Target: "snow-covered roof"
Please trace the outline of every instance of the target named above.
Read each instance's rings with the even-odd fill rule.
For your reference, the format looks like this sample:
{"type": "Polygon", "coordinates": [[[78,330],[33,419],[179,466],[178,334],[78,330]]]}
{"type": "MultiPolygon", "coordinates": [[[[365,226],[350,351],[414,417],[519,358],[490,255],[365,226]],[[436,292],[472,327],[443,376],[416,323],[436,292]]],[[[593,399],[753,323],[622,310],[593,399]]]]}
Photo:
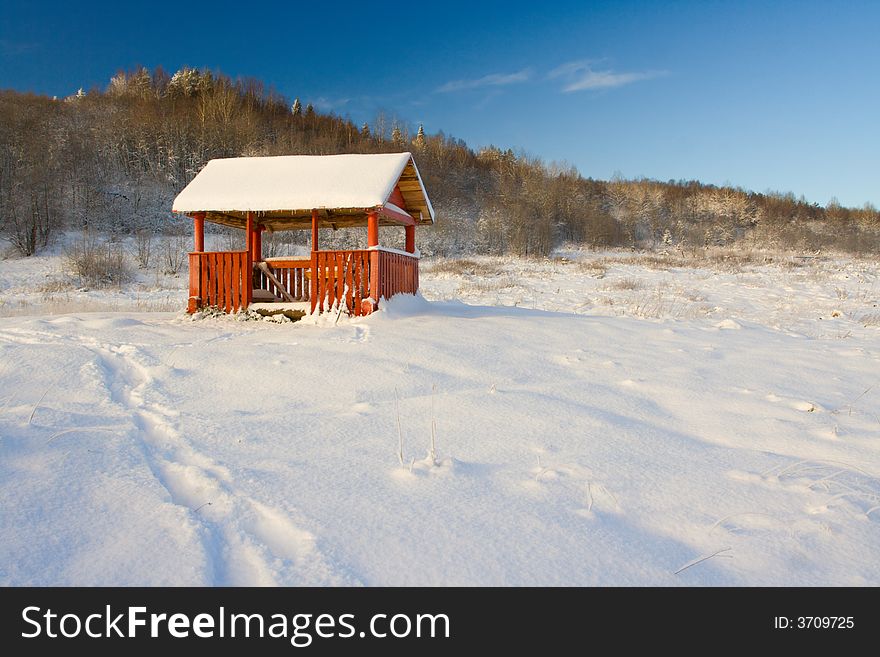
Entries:
{"type": "Polygon", "coordinates": [[[354,154],[319,156],[242,157],[211,160],[174,200],[173,211],[186,213],[207,212],[209,220],[226,217],[237,220],[248,211],[262,213],[270,224],[273,219],[282,224],[304,218],[314,209],[322,210],[324,218],[331,216],[352,217],[366,209],[385,206],[397,186],[405,202],[405,211],[414,216],[419,223],[433,223],[434,212],[410,152],[386,154],[354,154]]]}

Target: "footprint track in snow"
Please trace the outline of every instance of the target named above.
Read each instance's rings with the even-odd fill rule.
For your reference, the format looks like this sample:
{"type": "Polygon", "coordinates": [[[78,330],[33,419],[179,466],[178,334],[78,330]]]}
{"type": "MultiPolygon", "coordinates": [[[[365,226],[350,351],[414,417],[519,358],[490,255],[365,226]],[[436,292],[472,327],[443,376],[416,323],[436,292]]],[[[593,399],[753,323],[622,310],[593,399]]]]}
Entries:
{"type": "Polygon", "coordinates": [[[292,584],[317,585],[356,583],[328,562],[318,549],[314,535],[299,527],[284,511],[255,500],[236,487],[229,470],[193,448],[177,431],[174,421],[178,414],[167,405],[148,399],[154,380],[140,350],[132,345],[111,345],[95,343],[89,347],[96,356],[112,401],[127,411],[140,438],[145,461],[174,504],[186,508],[188,514],[202,526],[205,553],[211,556],[214,585],[253,585],[292,584]]]}
{"type": "Polygon", "coordinates": [[[370,330],[369,326],[363,325],[356,325],[354,328],[354,333],[353,337],[351,341],[363,343],[369,341],[370,337],[370,330]]]}

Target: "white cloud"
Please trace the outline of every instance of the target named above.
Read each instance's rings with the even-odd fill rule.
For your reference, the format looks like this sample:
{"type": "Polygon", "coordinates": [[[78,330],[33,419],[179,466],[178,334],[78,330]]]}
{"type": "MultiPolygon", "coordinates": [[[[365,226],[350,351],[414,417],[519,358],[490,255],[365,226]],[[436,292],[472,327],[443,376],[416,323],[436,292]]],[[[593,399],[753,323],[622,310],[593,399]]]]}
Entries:
{"type": "Polygon", "coordinates": [[[498,87],[525,82],[532,78],[533,72],[532,68],[526,68],[517,72],[511,73],[494,73],[475,79],[464,79],[449,81],[434,91],[442,93],[470,90],[485,87],[498,87]]]}
{"type": "Polygon", "coordinates": [[[547,77],[552,79],[561,77],[568,80],[562,90],[566,93],[585,90],[594,90],[616,88],[640,81],[658,78],[669,74],[665,71],[617,72],[610,70],[594,70],[594,63],[589,60],[580,60],[566,63],[551,71],[547,77]]]}
{"type": "Polygon", "coordinates": [[[333,99],[321,96],[315,99],[313,103],[316,108],[325,111],[333,111],[344,107],[351,102],[351,98],[345,98],[333,99]]]}
{"type": "Polygon", "coordinates": [[[563,76],[570,76],[593,66],[595,62],[594,60],[578,60],[565,63],[552,70],[547,74],[547,78],[551,79],[563,76]]]}

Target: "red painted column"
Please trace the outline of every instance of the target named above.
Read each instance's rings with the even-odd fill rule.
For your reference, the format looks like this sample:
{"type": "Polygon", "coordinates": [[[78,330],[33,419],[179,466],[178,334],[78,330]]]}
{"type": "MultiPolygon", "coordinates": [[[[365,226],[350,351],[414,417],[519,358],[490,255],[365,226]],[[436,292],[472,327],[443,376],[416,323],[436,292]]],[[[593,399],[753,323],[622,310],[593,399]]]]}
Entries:
{"type": "Polygon", "coordinates": [[[411,226],[405,226],[405,248],[406,252],[411,253],[415,253],[415,225],[411,226]]]}
{"type": "Polygon", "coordinates": [[[200,212],[193,215],[194,225],[194,251],[199,252],[204,251],[204,226],[205,212],[200,212]]]}
{"type": "MultiPolygon", "coordinates": [[[[362,306],[362,314],[369,314],[377,308],[380,295],[381,285],[381,278],[385,272],[380,271],[380,257],[381,253],[377,251],[373,251],[370,255],[370,282],[369,299],[364,300],[362,306]]],[[[368,223],[368,247],[379,246],[378,215],[378,211],[371,211],[367,213],[368,223]]]]}
{"type": "Polygon", "coordinates": [[[312,225],[311,244],[311,273],[309,287],[309,294],[311,305],[311,312],[315,313],[319,300],[319,295],[323,293],[321,286],[319,286],[319,273],[317,252],[319,247],[319,214],[317,209],[312,209],[311,214],[312,225]]]}
{"type": "Polygon", "coordinates": [[[311,249],[313,251],[318,251],[318,239],[319,235],[318,231],[319,217],[318,210],[314,208],[311,212],[312,226],[312,233],[311,240],[312,238],[311,249]]]}
{"type": "Polygon", "coordinates": [[[195,312],[201,304],[200,279],[200,266],[201,256],[189,254],[189,297],[188,301],[187,312],[191,314],[195,312]]]}
{"type": "Polygon", "coordinates": [[[262,233],[265,228],[262,224],[256,224],[254,228],[254,251],[253,258],[255,262],[263,261],[262,252],[262,233]]]}
{"type": "Polygon", "coordinates": [[[367,213],[368,223],[368,247],[377,246],[379,245],[378,214],[378,211],[371,211],[367,213]]]}
{"type": "Polygon", "coordinates": [[[246,224],[245,228],[246,234],[246,250],[249,254],[253,254],[253,244],[254,222],[253,212],[246,212],[246,224]]]}
{"type": "Polygon", "coordinates": [[[246,215],[246,261],[245,270],[241,274],[242,278],[241,283],[244,289],[244,303],[245,309],[251,303],[253,296],[253,262],[254,228],[255,225],[253,212],[248,211],[246,215]]]}

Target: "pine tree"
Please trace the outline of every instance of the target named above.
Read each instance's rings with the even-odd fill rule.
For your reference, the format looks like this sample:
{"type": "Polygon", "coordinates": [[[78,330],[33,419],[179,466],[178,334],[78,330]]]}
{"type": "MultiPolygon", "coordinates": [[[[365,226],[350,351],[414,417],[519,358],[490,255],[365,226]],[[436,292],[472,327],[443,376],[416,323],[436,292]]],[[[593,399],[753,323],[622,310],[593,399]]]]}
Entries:
{"type": "Polygon", "coordinates": [[[315,111],[314,106],[310,103],[308,103],[306,107],[306,116],[311,117],[315,115],[315,111]]]}
{"type": "Polygon", "coordinates": [[[370,136],[370,130],[368,124],[364,121],[361,128],[360,133],[363,138],[368,139],[370,136]]]}
{"type": "Polygon", "coordinates": [[[175,96],[179,95],[189,97],[194,95],[198,90],[201,77],[199,71],[188,67],[184,67],[176,72],[175,72],[168,83],[167,90],[170,95],[175,96]]]}
{"type": "Polygon", "coordinates": [[[413,143],[416,147],[420,149],[424,148],[426,143],[426,139],[423,125],[419,124],[418,131],[413,143]]]}
{"type": "Polygon", "coordinates": [[[400,129],[396,124],[392,130],[391,136],[392,142],[396,145],[401,145],[403,142],[402,134],[400,129]]]}
{"type": "Polygon", "coordinates": [[[296,117],[301,116],[302,112],[302,108],[301,103],[299,98],[295,98],[295,100],[291,108],[292,115],[296,117]]]}

